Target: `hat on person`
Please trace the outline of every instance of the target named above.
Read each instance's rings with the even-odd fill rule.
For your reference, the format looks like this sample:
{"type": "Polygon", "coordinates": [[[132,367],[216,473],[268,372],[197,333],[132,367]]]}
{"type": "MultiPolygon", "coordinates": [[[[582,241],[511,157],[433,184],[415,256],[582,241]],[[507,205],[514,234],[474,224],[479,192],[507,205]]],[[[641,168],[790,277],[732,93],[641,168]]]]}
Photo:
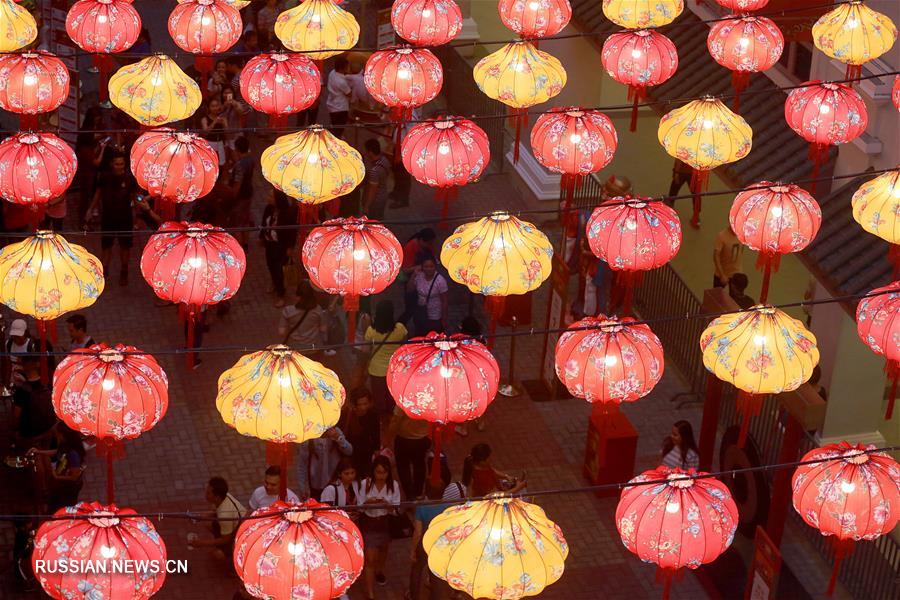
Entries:
{"type": "Polygon", "coordinates": [[[16,319],[12,321],[9,330],[9,336],[17,337],[25,335],[27,331],[27,327],[26,322],[22,319],[16,319]]]}

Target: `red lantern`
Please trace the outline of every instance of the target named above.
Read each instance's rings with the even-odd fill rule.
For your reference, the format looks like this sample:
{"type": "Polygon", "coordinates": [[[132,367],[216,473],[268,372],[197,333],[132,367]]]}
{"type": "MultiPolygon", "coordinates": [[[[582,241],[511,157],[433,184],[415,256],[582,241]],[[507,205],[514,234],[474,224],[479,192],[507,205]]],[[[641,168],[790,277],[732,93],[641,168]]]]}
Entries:
{"type": "Polygon", "coordinates": [[[438,46],[452,41],[460,32],[462,28],[462,16],[459,6],[452,0],[395,0],[392,6],[391,15],[391,22],[398,36],[414,45],[421,46],[438,46]]]}
{"type": "Polygon", "coordinates": [[[630,310],[631,293],[634,285],[638,283],[639,273],[661,267],[672,259],[679,252],[682,236],[680,221],[675,210],[661,202],[638,196],[627,196],[608,199],[595,208],[586,226],[587,239],[593,253],[608,264],[616,273],[616,285],[623,300],[623,311],[626,315],[630,310]]]}
{"type": "Polygon", "coordinates": [[[890,420],[892,416],[900,373],[900,317],[900,281],[896,281],[888,285],[872,290],[869,295],[859,302],[856,313],[858,336],[874,352],[887,360],[886,370],[892,382],[885,419],[890,420]]]}
{"type": "Polygon", "coordinates": [[[761,289],[759,303],[765,304],[767,297],[771,272],[777,271],[782,254],[801,252],[819,232],[822,216],[818,203],[808,192],[793,184],[784,185],[767,181],[763,181],[751,186],[737,195],[731,209],[729,217],[731,227],[742,244],[759,253],[757,266],[764,269],[764,277],[761,289]]]}
{"type": "Polygon", "coordinates": [[[539,163],[548,169],[561,174],[561,187],[566,193],[566,211],[571,205],[576,185],[580,178],[601,170],[610,163],[617,148],[618,140],[616,131],[610,119],[604,114],[595,110],[586,110],[576,107],[566,107],[539,116],[532,130],[530,139],[533,154],[539,163]]]}
{"type": "Polygon", "coordinates": [[[211,191],[219,174],[218,155],[208,141],[192,133],[178,132],[169,128],[157,128],[142,134],[133,144],[130,156],[131,170],[139,185],[152,196],[161,200],[164,218],[174,218],[174,204],[192,202],[211,191]]]}
{"type": "MultiPolygon", "coordinates": [[[[246,268],[246,262],[244,250],[235,238],[220,228],[201,223],[175,222],[162,223],[159,233],[152,234],[142,253],[140,266],[143,277],[153,289],[154,293],[163,300],[184,305],[188,314],[188,349],[193,347],[194,324],[200,307],[229,299],[237,292],[246,268]]],[[[187,353],[189,366],[193,366],[193,353],[187,353]]]]}
{"type": "Polygon", "coordinates": [[[20,117],[20,128],[25,129],[34,129],[37,121],[33,115],[49,112],[57,109],[69,96],[69,75],[67,67],[60,59],[49,53],[42,51],[0,55],[0,109],[26,116],[20,117]]]}
{"type": "Polygon", "coordinates": [[[365,217],[352,217],[328,220],[311,231],[303,244],[301,255],[303,264],[314,284],[327,293],[344,296],[344,307],[350,314],[348,330],[349,342],[353,341],[355,333],[355,316],[359,306],[359,297],[377,294],[385,290],[397,277],[402,261],[402,247],[396,237],[384,226],[365,217]]]}
{"type": "Polygon", "coordinates": [[[312,60],[302,54],[268,53],[252,57],[243,68],[240,77],[240,90],[243,97],[253,108],[270,116],[271,124],[276,127],[283,126],[286,122],[286,115],[302,111],[312,106],[318,97],[321,89],[320,73],[312,60]]]}
{"type": "Polygon", "coordinates": [[[460,423],[481,417],[498,392],[500,369],[498,363],[487,347],[477,340],[459,335],[448,335],[432,332],[424,337],[414,338],[397,349],[391,357],[388,368],[387,385],[398,406],[412,419],[424,420],[437,424],[432,437],[435,443],[434,462],[430,473],[436,482],[440,476],[440,428],[449,423],[460,423]]]}
{"type": "Polygon", "coordinates": [[[477,125],[471,121],[460,117],[444,117],[440,119],[414,125],[402,140],[401,155],[404,167],[419,183],[437,188],[437,199],[443,202],[442,219],[446,219],[450,199],[455,195],[457,187],[476,181],[482,175],[490,160],[490,148],[487,134],[477,125]]]}
{"type": "Polygon", "coordinates": [[[769,0],[715,0],[718,4],[734,13],[746,13],[760,10],[768,4],[769,0]]]}
{"type": "Polygon", "coordinates": [[[142,25],[139,14],[132,4],[132,0],[78,0],[68,11],[65,24],[68,35],[81,49],[95,54],[94,63],[100,72],[99,94],[102,102],[108,99],[107,77],[112,65],[112,60],[109,54],[121,52],[129,49],[138,39],[142,25]]]}
{"type": "Polygon", "coordinates": [[[165,580],[167,554],[165,544],[149,519],[135,516],[135,510],[96,503],[80,502],[74,506],[61,509],[53,515],[59,519],[44,521],[36,531],[31,561],[32,566],[45,593],[57,600],[80,598],[147,600],[159,591],[165,580]],[[139,562],[158,568],[123,570],[121,565],[139,562]],[[38,564],[56,566],[54,572],[38,568],[38,564]],[[81,569],[70,568],[75,564],[82,565],[81,569]],[[65,563],[70,569],[58,568],[65,563]],[[93,571],[83,565],[93,565],[93,571]]]}
{"type": "Polygon", "coordinates": [[[680,568],[696,569],[702,565],[716,560],[732,543],[739,518],[738,510],[727,487],[715,478],[687,478],[694,475],[701,476],[705,473],[661,466],[645,472],[631,480],[631,484],[669,480],[668,483],[635,485],[623,489],[616,511],[616,525],[625,547],[644,561],[655,563],[665,578],[663,598],[668,598],[673,574],[680,568]]]}
{"type": "Polygon", "coordinates": [[[240,38],[243,28],[240,12],[224,0],[181,0],[171,12],[168,22],[168,30],[175,44],[184,51],[203,56],[196,57],[195,66],[201,75],[200,88],[204,95],[208,93],[207,80],[214,64],[213,58],[209,55],[224,52],[231,48],[240,38]]]}
{"type": "Polygon", "coordinates": [[[541,38],[554,35],[562,31],[569,22],[572,15],[572,10],[568,0],[499,0],[498,9],[501,20],[506,27],[516,33],[524,39],[541,38]]]}
{"type": "Polygon", "coordinates": [[[900,112],[900,75],[895,76],[895,77],[892,89],[892,102],[895,108],[900,112]]]}
{"type": "Polygon", "coordinates": [[[309,500],[301,504],[294,504],[278,501],[253,513],[253,518],[243,521],[237,531],[233,558],[236,571],[250,595],[259,598],[325,600],[341,596],[360,575],[364,562],[362,535],[357,527],[344,511],[330,508],[314,500],[309,500]]]}
{"type": "MultiPolygon", "coordinates": [[[[865,131],[868,123],[867,108],[860,94],[852,86],[836,83],[829,83],[813,80],[790,92],[785,103],[785,117],[789,126],[799,135],[810,142],[810,158],[814,163],[812,178],[817,178],[819,167],[828,159],[828,146],[847,143],[855,139],[865,131]]],[[[815,193],[815,181],[810,189],[815,193]]]]}
{"type": "Polygon", "coordinates": [[[29,133],[16,134],[0,142],[0,196],[11,203],[27,205],[42,205],[55,198],[61,197],[72,183],[77,167],[77,159],[75,153],[62,139],[51,133],[29,133]]]}
{"type": "MultiPolygon", "coordinates": [[[[408,120],[414,107],[422,106],[436,97],[442,88],[443,74],[441,64],[431,51],[426,49],[402,47],[394,49],[380,50],[373,53],[366,62],[364,73],[364,82],[367,89],[374,99],[391,109],[391,118],[395,121],[408,120]]],[[[398,146],[400,128],[398,127],[398,146]]]]}
{"type": "Polygon", "coordinates": [[[852,551],[855,541],[872,540],[889,533],[900,522],[900,465],[885,453],[872,451],[876,446],[851,445],[847,441],[814,449],[805,455],[801,462],[822,461],[799,466],[793,476],[793,506],[807,524],[817,529],[825,536],[831,536],[835,546],[835,559],[827,594],[832,594],[842,559],[852,551]]]}
{"type": "Polygon", "coordinates": [[[600,404],[632,402],[649,394],[662,377],[664,366],[664,355],[663,348],[658,338],[646,324],[635,324],[632,318],[619,319],[599,315],[595,317],[587,317],[572,324],[560,337],[556,345],[555,360],[555,369],[557,376],[573,396],[600,404]]]}
{"type": "Polygon", "coordinates": [[[636,131],[638,108],[641,101],[646,98],[646,88],[663,83],[673,76],[678,66],[677,50],[673,42],[666,36],[655,31],[646,30],[624,31],[610,35],[603,44],[602,53],[602,63],[610,77],[621,84],[628,86],[628,99],[634,102],[631,118],[630,131],[636,131]]]}
{"type": "Polygon", "coordinates": [[[780,58],[784,48],[784,37],[777,25],[768,18],[745,15],[741,16],[731,15],[727,18],[713,23],[707,38],[707,44],[710,54],[717,63],[733,71],[732,84],[736,93],[735,102],[735,109],[739,108],[739,94],[747,88],[750,78],[750,74],[767,70],[776,64],[780,58]]]}

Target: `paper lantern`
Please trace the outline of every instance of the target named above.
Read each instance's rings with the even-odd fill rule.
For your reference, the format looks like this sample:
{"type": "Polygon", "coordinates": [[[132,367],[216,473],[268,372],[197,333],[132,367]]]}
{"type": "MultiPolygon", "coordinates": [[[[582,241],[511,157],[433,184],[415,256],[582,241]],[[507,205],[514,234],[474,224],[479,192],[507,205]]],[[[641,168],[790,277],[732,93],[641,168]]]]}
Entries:
{"type": "Polygon", "coordinates": [[[522,126],[528,123],[527,109],[538,104],[545,102],[559,94],[566,83],[567,77],[566,72],[559,60],[547,53],[541,51],[525,40],[507,44],[498,50],[480,60],[476,65],[473,72],[475,81],[480,90],[490,98],[497,100],[511,108],[515,114],[516,132],[513,161],[517,163],[522,126]]]}
{"type": "Polygon", "coordinates": [[[28,10],[12,0],[0,0],[0,53],[14,52],[23,48],[34,42],[37,37],[38,31],[35,19],[28,10]]]}
{"type": "Polygon", "coordinates": [[[152,355],[142,352],[137,347],[118,344],[111,347],[104,343],[74,350],[61,361],[54,372],[52,401],[56,414],[67,426],[83,434],[97,439],[118,441],[135,438],[154,427],[166,413],[168,406],[168,380],[165,373],[152,355]]]}
{"type": "Polygon", "coordinates": [[[573,396],[600,404],[632,402],[649,394],[662,377],[664,366],[663,346],[647,324],[636,324],[632,318],[619,319],[602,315],[587,317],[572,324],[558,339],[555,352],[555,373],[573,396]]]}
{"type": "Polygon", "coordinates": [[[794,184],[784,184],[762,181],[748,187],[737,195],[731,208],[729,218],[731,227],[742,244],[759,253],[757,266],[763,268],[764,275],[759,302],[764,305],[767,298],[771,272],[778,269],[781,254],[800,252],[806,248],[819,231],[822,219],[820,207],[811,194],[794,184]]]}
{"type": "Polygon", "coordinates": [[[736,92],[735,107],[739,107],[739,94],[747,88],[750,80],[750,74],[768,70],[778,62],[784,49],[784,37],[779,28],[771,19],[748,15],[731,15],[730,17],[712,24],[707,40],[707,44],[710,54],[716,62],[732,71],[732,85],[736,92]]]}
{"type": "Polygon", "coordinates": [[[156,126],[185,119],[193,115],[200,105],[202,97],[198,85],[180,69],[176,63],[167,56],[158,54],[146,58],[136,63],[122,67],[109,80],[110,101],[118,108],[142,124],[148,126],[156,126]]]}
{"type": "MultiPolygon", "coordinates": [[[[820,166],[828,159],[828,146],[848,143],[861,135],[868,126],[868,118],[866,105],[859,93],[848,85],[813,80],[790,92],[785,103],[785,117],[788,124],[795,132],[810,143],[809,157],[814,163],[812,179],[817,179],[820,166]]],[[[810,187],[815,194],[815,180],[810,187]]]]}
{"type": "Polygon", "coordinates": [[[718,4],[734,13],[747,13],[764,9],[770,0],[715,0],[718,4]]]}
{"type": "Polygon", "coordinates": [[[852,1],[837,5],[834,9],[820,17],[812,27],[812,38],[816,47],[826,55],[848,65],[846,75],[847,80],[857,78],[861,75],[861,65],[882,55],[890,50],[898,35],[897,29],[889,17],[870,8],[861,1],[852,1]]]}
{"type": "Polygon", "coordinates": [[[275,33],[278,38],[287,49],[307,54],[312,60],[321,61],[339,54],[354,47],[359,39],[360,28],[353,15],[342,9],[333,0],[304,0],[301,4],[281,13],[276,20],[275,33]]]}
{"type": "Polygon", "coordinates": [[[872,540],[890,533],[900,520],[900,465],[886,453],[874,452],[875,446],[854,445],[843,442],[817,448],[804,455],[801,462],[822,461],[799,465],[792,478],[793,506],[806,523],[832,539],[835,547],[835,559],[827,594],[832,595],[842,559],[850,553],[856,541],[872,540]]]}
{"type": "Polygon", "coordinates": [[[716,98],[704,98],[689,103],[664,115],[659,125],[658,139],[669,155],[689,165],[694,170],[689,187],[694,194],[691,226],[699,227],[701,200],[699,195],[706,187],[710,171],[722,165],[734,162],[743,158],[750,152],[752,145],[752,130],[744,119],[731,111],[716,98]]]}
{"type": "Polygon", "coordinates": [[[68,69],[60,59],[49,53],[42,51],[0,55],[0,109],[26,116],[20,118],[20,129],[34,129],[37,123],[35,115],[56,110],[69,96],[69,76],[68,69]]]}
{"type": "Polygon", "coordinates": [[[663,598],[667,598],[675,571],[682,568],[696,569],[715,560],[727,550],[732,543],[739,519],[738,509],[727,486],[713,477],[692,479],[705,473],[662,466],[642,473],[629,482],[634,485],[623,489],[616,511],[615,522],[624,546],[643,561],[656,564],[665,577],[663,598]],[[646,483],[666,480],[668,483],[646,483]]]}
{"type": "Polygon", "coordinates": [[[274,144],[266,149],[261,156],[262,174],[275,188],[305,204],[320,204],[349,193],[361,183],[365,170],[361,155],[349,144],[337,138],[320,125],[314,125],[307,129],[277,138],[274,144]]]}
{"type": "Polygon", "coordinates": [[[808,380],[819,360],[815,336],[801,323],[775,307],[758,305],[747,311],[723,315],[713,320],[703,333],[700,340],[704,366],[719,379],[735,386],[740,391],[737,400],[738,410],[744,415],[738,444],[743,447],[749,427],[749,419],[761,409],[762,395],[793,391],[808,380]]]}
{"type": "Polygon", "coordinates": [[[447,218],[450,200],[455,197],[458,187],[479,180],[490,161],[490,143],[486,133],[472,121],[459,117],[448,116],[413,125],[402,139],[401,156],[404,167],[419,183],[437,188],[436,197],[442,204],[442,220],[447,218]]]}
{"type": "Polygon", "coordinates": [[[628,87],[628,99],[633,101],[630,131],[636,131],[639,104],[646,98],[646,89],[651,86],[659,85],[670,79],[676,71],[678,66],[677,50],[673,42],[666,36],[653,30],[624,31],[612,34],[604,41],[601,56],[603,65],[609,76],[616,81],[628,87]]]}
{"type": "Polygon", "coordinates": [[[62,139],[51,133],[29,133],[16,134],[0,142],[0,196],[9,202],[26,205],[40,205],[63,195],[73,181],[77,167],[77,159],[75,153],[62,139]]]}
{"type": "Polygon", "coordinates": [[[366,63],[364,71],[364,85],[374,99],[389,108],[392,121],[408,120],[414,107],[422,106],[435,98],[441,89],[443,81],[443,73],[440,62],[430,50],[401,47],[395,49],[379,50],[372,53],[366,63]]]}
{"type": "Polygon", "coordinates": [[[452,0],[394,0],[391,9],[391,23],[398,36],[414,45],[421,46],[437,46],[445,44],[453,40],[460,32],[462,28],[462,15],[459,6],[452,0]]]}
{"type": "Polygon", "coordinates": [[[569,22],[572,16],[572,9],[568,0],[499,0],[498,11],[504,26],[526,39],[552,36],[563,30],[569,22]]]}
{"type": "Polygon", "coordinates": [[[889,257],[895,266],[900,265],[900,250],[898,246],[900,242],[900,219],[897,218],[900,213],[900,169],[884,172],[874,179],[863,184],[854,194],[851,201],[854,220],[858,222],[864,230],[885,240],[890,244],[889,257]]]}
{"type": "Polygon", "coordinates": [[[892,102],[895,108],[900,112],[900,75],[895,76],[895,77],[892,89],[892,102]]]}
{"type": "Polygon", "coordinates": [[[353,343],[356,332],[356,313],[359,308],[359,297],[381,293],[394,281],[399,273],[403,254],[402,246],[388,228],[365,217],[326,220],[321,226],[313,228],[303,244],[301,255],[303,265],[313,284],[327,293],[343,296],[344,309],[350,313],[348,329],[349,342],[353,343]]]}
{"type": "Polygon", "coordinates": [[[55,319],[68,312],[79,310],[93,305],[104,288],[103,270],[100,261],[81,246],[70,244],[61,236],[49,231],[38,230],[34,235],[0,249],[0,301],[12,310],[36,318],[43,338],[46,322],[55,319]]]}
{"type": "Polygon", "coordinates": [[[131,48],[138,39],[142,25],[141,17],[130,0],[78,0],[68,11],[65,24],[67,35],[85,52],[109,54],[123,52],[131,48]]]}
{"type": "Polygon", "coordinates": [[[251,4],[251,0],[222,0],[224,3],[229,5],[239,10],[239,11],[243,9],[251,4]]]}
{"type": "Polygon", "coordinates": [[[892,417],[900,372],[900,319],[896,318],[900,315],[900,282],[896,281],[888,285],[872,290],[867,297],[862,298],[857,307],[856,314],[858,336],[877,355],[884,356],[887,362],[886,371],[891,382],[885,419],[889,421],[892,417]]]}
{"type": "Polygon", "coordinates": [[[315,64],[303,54],[269,53],[252,57],[243,68],[240,75],[240,91],[246,102],[255,109],[270,116],[271,124],[277,128],[286,124],[286,115],[300,112],[312,106],[320,94],[321,86],[321,76],[315,64]]]}
{"type": "Polygon", "coordinates": [[[359,576],[364,564],[362,536],[357,526],[344,511],[331,508],[314,500],[309,500],[300,505],[278,501],[253,513],[253,518],[242,522],[237,531],[233,558],[235,569],[249,594],[255,598],[327,600],[341,596],[359,576]]]}
{"type": "Polygon", "coordinates": [[[682,13],[684,6],[684,0],[603,0],[602,9],[605,16],[611,21],[624,28],[630,29],[657,28],[672,22],[682,13]]]}
{"type": "Polygon", "coordinates": [[[345,397],[345,391],[334,372],[322,365],[283,345],[273,345],[264,350],[245,355],[231,368],[222,373],[218,381],[217,407],[225,423],[241,434],[276,443],[299,443],[319,437],[329,428],[337,424],[345,397]]]}
{"type": "Polygon", "coordinates": [[[57,600],[83,599],[147,600],[159,591],[166,577],[166,546],[150,519],[136,516],[135,510],[94,502],[80,502],[74,506],[60,509],[54,515],[57,519],[44,521],[36,531],[31,564],[45,593],[57,600]],[[121,565],[140,563],[148,565],[147,569],[122,569],[121,565]],[[48,569],[37,569],[38,564],[57,566],[54,573],[48,569]],[[59,568],[68,563],[69,569],[59,568]],[[158,571],[152,568],[153,563],[158,566],[158,571]],[[81,564],[81,569],[71,568],[81,564]]]}
{"type": "Polygon", "coordinates": [[[517,499],[497,495],[488,499],[449,507],[431,521],[422,541],[430,570],[456,590],[460,590],[475,598],[499,600],[511,600],[538,595],[562,576],[569,548],[561,530],[539,506],[517,499]]]}
{"type": "Polygon", "coordinates": [[[208,55],[224,52],[231,48],[240,38],[243,26],[239,10],[223,0],[179,0],[168,19],[168,31],[175,44],[184,51],[199,55],[195,60],[195,67],[200,72],[201,92],[205,95],[208,90],[206,84],[210,73],[214,67],[214,58],[208,55]]]}
{"type": "Polygon", "coordinates": [[[601,170],[611,162],[617,148],[618,142],[617,134],[611,120],[604,114],[595,110],[587,110],[576,107],[563,107],[556,111],[540,115],[536,121],[531,133],[530,141],[533,154],[539,163],[550,170],[561,174],[561,189],[566,193],[566,210],[571,206],[576,185],[580,178],[601,170]]]}

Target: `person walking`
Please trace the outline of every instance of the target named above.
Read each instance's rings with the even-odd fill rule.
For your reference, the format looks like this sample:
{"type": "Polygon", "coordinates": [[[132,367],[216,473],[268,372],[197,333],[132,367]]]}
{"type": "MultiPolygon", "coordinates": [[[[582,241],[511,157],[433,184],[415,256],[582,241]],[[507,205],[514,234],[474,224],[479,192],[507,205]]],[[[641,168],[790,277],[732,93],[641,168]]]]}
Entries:
{"type": "MultiPolygon", "coordinates": [[[[411,569],[409,583],[409,590],[406,597],[409,600],[419,600],[425,596],[422,592],[422,586],[423,572],[427,570],[428,584],[428,600],[443,600],[447,598],[452,590],[446,582],[435,575],[428,567],[428,556],[425,551],[422,543],[422,539],[432,520],[444,511],[450,504],[437,503],[417,506],[414,513],[412,542],[410,552],[411,569]]],[[[428,500],[441,500],[444,492],[443,484],[436,484],[429,482],[426,488],[426,496],[428,500]]]]}
{"type": "Polygon", "coordinates": [[[350,64],[347,58],[343,56],[339,56],[335,59],[334,68],[328,77],[326,88],[327,93],[326,106],[329,113],[330,121],[329,131],[338,138],[342,138],[345,127],[349,119],[349,110],[352,88],[348,75],[350,71],[350,64]]]}
{"type": "Polygon", "coordinates": [[[275,307],[280,308],[285,304],[284,298],[286,293],[285,285],[284,268],[287,263],[289,251],[296,241],[296,230],[277,228],[283,225],[291,225],[297,223],[297,202],[291,202],[284,193],[274,189],[262,215],[261,223],[260,238],[264,247],[267,268],[269,272],[276,298],[275,307]]]}
{"type": "Polygon", "coordinates": [[[130,252],[134,242],[134,234],[133,205],[139,191],[136,181],[127,168],[126,156],[118,153],[113,155],[109,163],[109,168],[100,173],[94,197],[88,210],[88,214],[93,213],[99,206],[101,214],[101,229],[105,232],[101,237],[101,259],[105,277],[109,278],[112,256],[112,247],[117,243],[119,247],[120,269],[119,285],[124,286],[128,283],[130,252]]]}
{"type": "Polygon", "coordinates": [[[489,461],[493,451],[487,443],[480,443],[473,446],[469,455],[464,459],[462,482],[466,488],[469,496],[474,497],[481,497],[494,492],[502,491],[512,494],[520,491],[526,487],[525,477],[517,478],[495,469],[489,461]]]}
{"type": "Polygon", "coordinates": [[[671,435],[665,438],[662,448],[662,465],[670,468],[699,469],[699,455],[691,424],[684,420],[678,420],[672,427],[671,435]]]}
{"type": "Polygon", "coordinates": [[[372,349],[369,357],[367,369],[369,384],[377,412],[382,416],[393,414],[394,403],[388,391],[386,380],[390,358],[397,348],[397,342],[401,342],[406,339],[408,332],[404,324],[395,320],[393,303],[389,300],[379,300],[375,308],[375,314],[371,324],[366,330],[364,339],[372,344],[372,349]]]}
{"type": "Polygon", "coordinates": [[[374,405],[371,392],[366,388],[356,388],[349,394],[349,406],[343,424],[343,430],[347,439],[353,447],[352,462],[360,479],[368,476],[373,456],[381,448],[381,435],[380,416],[374,405]]]}
{"type": "Polygon", "coordinates": [[[732,229],[730,223],[727,227],[719,232],[715,239],[713,255],[714,270],[713,287],[726,287],[732,275],[742,271],[741,265],[744,247],[732,229]]]}
{"type": "MultiPolygon", "coordinates": [[[[261,508],[266,508],[270,506],[279,499],[279,495],[282,473],[280,466],[276,465],[271,465],[265,471],[263,485],[256,488],[250,497],[248,503],[251,511],[255,511],[261,508]]],[[[300,502],[299,498],[296,493],[287,488],[285,497],[287,502],[296,503],[300,502]]]]}
{"type": "Polygon", "coordinates": [[[318,350],[309,351],[324,344],[328,328],[327,317],[319,305],[315,294],[308,280],[301,280],[297,289],[298,298],[295,304],[284,307],[278,327],[278,335],[283,339],[283,343],[287,344],[294,348],[302,348],[307,356],[318,354],[318,350]]]}
{"type": "MultiPolygon", "coordinates": [[[[321,502],[338,508],[357,505],[360,497],[360,483],[357,479],[357,470],[352,459],[348,457],[342,457],[334,472],[331,483],[322,490],[320,497],[321,502]]],[[[349,517],[358,521],[358,512],[351,512],[349,517]]]]}
{"type": "Polygon", "coordinates": [[[392,168],[390,160],[382,152],[381,146],[378,139],[367,139],[364,145],[365,169],[365,183],[363,189],[363,194],[361,211],[371,219],[379,220],[383,219],[389,195],[388,189],[388,180],[392,168]]]}
{"type": "Polygon", "coordinates": [[[422,494],[426,475],[426,454],[431,445],[429,437],[431,425],[428,421],[413,419],[406,415],[400,407],[395,407],[393,416],[388,427],[387,441],[393,443],[398,475],[406,499],[411,500],[419,498],[422,494]]]}
{"type": "Polygon", "coordinates": [[[421,265],[414,270],[414,274],[407,284],[407,290],[416,292],[416,307],[413,316],[415,336],[426,336],[430,331],[440,332],[444,331],[444,325],[448,310],[448,284],[445,278],[437,272],[436,261],[432,258],[426,258],[421,265]]]}
{"type": "Polygon", "coordinates": [[[297,460],[299,471],[298,489],[301,497],[319,498],[324,488],[332,481],[335,470],[343,457],[351,457],[353,453],[353,448],[339,427],[331,427],[324,432],[321,437],[309,440],[299,444],[297,460]]]}
{"type": "MultiPolygon", "coordinates": [[[[384,574],[388,550],[391,538],[388,518],[397,509],[381,508],[369,508],[362,511],[361,524],[365,553],[364,579],[367,600],[375,600],[374,585],[386,585],[387,580],[384,574]]],[[[392,478],[390,461],[384,456],[379,455],[372,462],[371,477],[365,479],[360,487],[359,504],[364,506],[370,504],[399,504],[401,499],[400,488],[392,478]]]]}

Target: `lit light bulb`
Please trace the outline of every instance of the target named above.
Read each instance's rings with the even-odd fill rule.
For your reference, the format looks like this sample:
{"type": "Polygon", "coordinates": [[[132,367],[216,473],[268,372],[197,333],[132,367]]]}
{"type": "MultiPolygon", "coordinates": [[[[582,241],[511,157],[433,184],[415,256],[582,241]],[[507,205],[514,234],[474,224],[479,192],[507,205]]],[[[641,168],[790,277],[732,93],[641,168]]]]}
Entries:
{"type": "Polygon", "coordinates": [[[666,504],[666,512],[672,514],[677,513],[680,509],[680,503],[676,501],[671,501],[666,504]]]}
{"type": "Polygon", "coordinates": [[[422,17],[426,18],[430,18],[432,13],[431,14],[431,10],[426,8],[422,12],[422,17]]]}
{"type": "Polygon", "coordinates": [[[570,136],[570,142],[574,144],[577,144],[581,142],[582,138],[579,134],[575,133],[570,136]]]}
{"type": "Polygon", "coordinates": [[[38,161],[36,157],[30,156],[26,158],[26,164],[30,167],[35,167],[38,163],[38,161]]]}
{"type": "Polygon", "coordinates": [[[103,545],[100,549],[100,553],[103,558],[109,559],[114,557],[117,553],[116,548],[114,547],[110,547],[103,545]]]}
{"type": "Polygon", "coordinates": [[[783,215],[783,211],[782,207],[778,206],[774,206],[771,210],[772,217],[779,218],[783,215]]]}
{"type": "Polygon", "coordinates": [[[211,21],[209,17],[209,16],[204,15],[201,19],[201,22],[203,26],[207,26],[209,25],[211,21]]]}
{"type": "Polygon", "coordinates": [[[755,335],[753,338],[754,343],[759,346],[765,345],[766,341],[766,337],[762,335],[755,335]]]}
{"type": "Polygon", "coordinates": [[[311,153],[313,154],[310,154],[307,160],[308,163],[313,164],[317,163],[319,160],[319,156],[315,153],[311,153]]]}
{"type": "Polygon", "coordinates": [[[502,238],[498,238],[493,241],[492,245],[495,249],[500,250],[504,249],[507,246],[502,238]]]}
{"type": "Polygon", "coordinates": [[[32,86],[36,84],[37,82],[37,78],[35,75],[31,74],[26,74],[23,79],[23,83],[28,86],[32,86]]]}
{"type": "Polygon", "coordinates": [[[115,385],[115,384],[114,380],[110,379],[104,379],[102,383],[102,388],[107,391],[112,390],[115,385]]]}
{"type": "Polygon", "coordinates": [[[604,363],[607,367],[611,367],[616,365],[618,361],[616,356],[614,355],[607,355],[604,359],[604,363]]]}
{"type": "Polygon", "coordinates": [[[452,375],[452,369],[442,365],[440,368],[440,373],[441,377],[446,378],[450,378],[452,375]]]}
{"type": "Polygon", "coordinates": [[[632,58],[637,59],[641,57],[643,52],[639,49],[633,49],[631,53],[632,58]]]}
{"type": "Polygon", "coordinates": [[[528,4],[529,9],[533,10],[537,10],[540,6],[541,5],[537,2],[533,1],[528,4]]]}
{"type": "Polygon", "coordinates": [[[745,37],[741,37],[739,41],[739,45],[743,48],[747,48],[750,44],[750,40],[749,39],[745,37]]]}
{"type": "Polygon", "coordinates": [[[900,185],[893,187],[893,196],[896,198],[900,198],[900,185]]]}
{"type": "Polygon", "coordinates": [[[357,249],[353,250],[352,255],[355,260],[361,260],[365,258],[366,254],[366,253],[364,249],[357,249]]]}
{"type": "Polygon", "coordinates": [[[821,104],[819,109],[821,114],[828,114],[830,111],[830,106],[825,104],[821,104]]]}
{"type": "Polygon", "coordinates": [[[188,259],[188,265],[193,268],[197,268],[201,267],[203,263],[203,259],[195,256],[188,259]]]}
{"type": "Polygon", "coordinates": [[[490,532],[490,535],[491,539],[496,540],[500,540],[502,536],[502,529],[498,528],[492,528],[490,532]]]}
{"type": "Polygon", "coordinates": [[[311,19],[311,21],[315,23],[319,23],[321,19],[319,15],[315,14],[314,14],[311,19]]]}
{"type": "Polygon", "coordinates": [[[446,155],[450,153],[450,146],[449,144],[445,142],[441,142],[439,145],[438,150],[439,154],[444,155],[446,155]]]}
{"type": "Polygon", "coordinates": [[[852,18],[848,20],[846,24],[848,29],[853,29],[857,27],[858,27],[859,23],[855,18],[852,18]]]}
{"type": "Polygon", "coordinates": [[[291,378],[285,375],[282,375],[278,377],[278,379],[279,384],[283,387],[290,387],[291,383],[291,378]]]}
{"type": "Polygon", "coordinates": [[[514,70],[518,72],[522,72],[525,68],[525,65],[521,62],[516,62],[514,69],[514,70]]]}
{"type": "Polygon", "coordinates": [[[637,228],[636,221],[633,219],[628,219],[626,222],[626,227],[628,230],[635,231],[637,228]]]}
{"type": "Polygon", "coordinates": [[[712,129],[713,127],[713,121],[707,119],[703,121],[703,128],[706,129],[712,129]]]}
{"type": "Polygon", "coordinates": [[[292,542],[288,544],[288,549],[289,553],[296,556],[302,554],[305,549],[303,543],[294,543],[292,542]]]}
{"type": "Polygon", "coordinates": [[[276,74],[275,78],[274,78],[276,83],[281,83],[285,80],[284,79],[283,75],[279,74],[276,74]]]}
{"type": "Polygon", "coordinates": [[[107,22],[107,16],[102,14],[97,16],[97,22],[102,24],[107,22]]]}
{"type": "Polygon", "coordinates": [[[162,79],[157,75],[156,75],[151,78],[151,84],[154,86],[158,86],[162,84],[162,79]]]}
{"type": "Polygon", "coordinates": [[[53,266],[52,261],[48,258],[44,258],[41,262],[40,266],[42,271],[47,271],[51,270],[53,266]]]}
{"type": "Polygon", "coordinates": [[[854,483],[850,481],[843,480],[840,485],[842,491],[847,494],[854,492],[856,487],[854,483]]]}
{"type": "Polygon", "coordinates": [[[403,80],[407,80],[411,78],[411,74],[409,70],[407,69],[399,69],[397,73],[398,78],[403,80]]]}

